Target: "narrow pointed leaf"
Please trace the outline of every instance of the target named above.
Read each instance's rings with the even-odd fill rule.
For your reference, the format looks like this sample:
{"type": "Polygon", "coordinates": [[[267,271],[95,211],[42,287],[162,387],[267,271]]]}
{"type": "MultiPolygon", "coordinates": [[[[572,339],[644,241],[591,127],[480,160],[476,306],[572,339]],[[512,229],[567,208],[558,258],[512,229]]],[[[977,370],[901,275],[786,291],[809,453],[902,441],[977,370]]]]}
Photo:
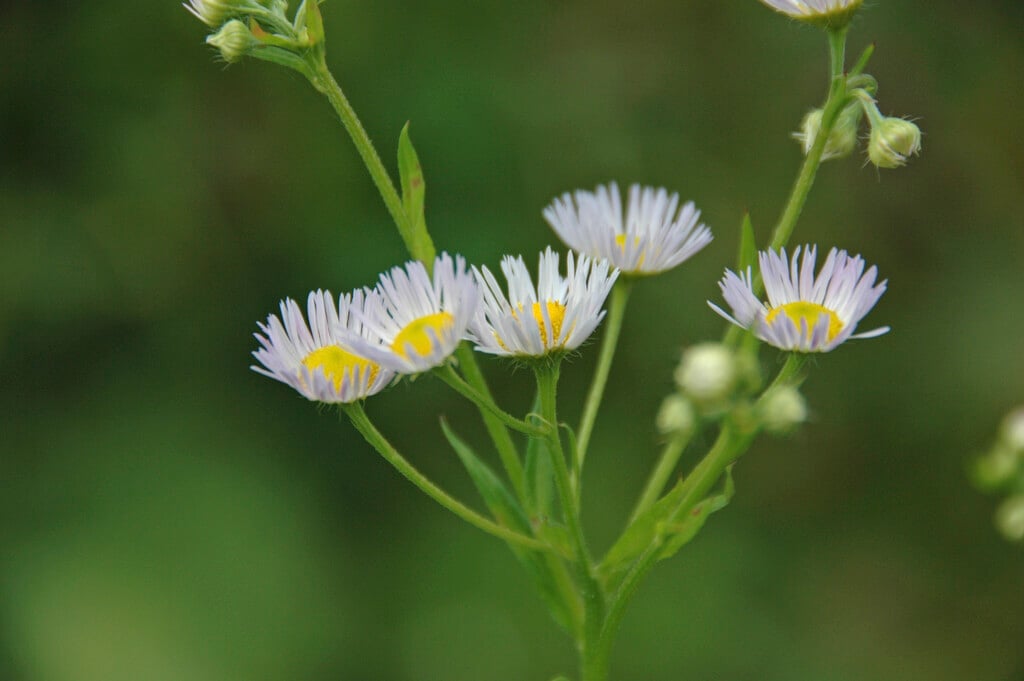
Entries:
{"type": "Polygon", "coordinates": [[[683,546],[695,537],[706,521],[709,515],[725,507],[730,501],[733,496],[735,489],[730,467],[726,469],[723,491],[709,496],[695,506],[688,515],[674,523],[663,526],[663,531],[668,538],[665,545],[659,554],[658,560],[663,560],[672,556],[683,546]]]}
{"type": "Polygon", "coordinates": [[[398,159],[403,205],[411,227],[416,233],[425,228],[425,179],[420,162],[409,135],[410,124],[406,123],[400,134],[398,150],[398,159]]]}
{"type": "MultiPolygon", "coordinates": [[[[528,519],[517,501],[498,477],[476,454],[471,447],[455,434],[443,418],[441,424],[445,437],[459,457],[491,512],[497,521],[515,530],[528,535],[533,535],[528,519]]],[[[569,605],[565,602],[556,580],[552,566],[549,562],[550,557],[514,544],[507,544],[531,578],[538,592],[555,621],[571,634],[575,628],[569,605]]]]}

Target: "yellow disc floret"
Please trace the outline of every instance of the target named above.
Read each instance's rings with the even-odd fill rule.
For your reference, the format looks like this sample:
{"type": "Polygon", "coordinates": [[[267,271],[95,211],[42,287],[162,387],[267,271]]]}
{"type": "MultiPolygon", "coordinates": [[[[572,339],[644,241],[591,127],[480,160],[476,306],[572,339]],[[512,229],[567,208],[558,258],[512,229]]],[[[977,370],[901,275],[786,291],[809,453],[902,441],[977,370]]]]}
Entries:
{"type": "MultiPolygon", "coordinates": [[[[615,236],[615,241],[621,251],[625,254],[627,241],[627,235],[623,233],[615,236]]],[[[641,253],[636,264],[637,269],[642,268],[646,256],[646,252],[641,252],[641,253]]],[[[633,246],[638,247],[641,240],[639,236],[633,236],[633,246]]]]}
{"type": "Polygon", "coordinates": [[[341,391],[342,383],[346,376],[350,377],[358,371],[362,377],[369,371],[370,382],[375,378],[379,370],[378,365],[364,358],[349,352],[336,345],[321,348],[309,354],[303,359],[302,364],[312,371],[320,368],[328,379],[332,380],[335,390],[341,391]]]}
{"type": "Polygon", "coordinates": [[[404,327],[397,335],[392,343],[392,350],[398,355],[405,359],[409,359],[408,348],[421,357],[429,356],[433,346],[430,331],[440,338],[445,330],[453,326],[455,320],[453,315],[447,312],[439,312],[415,319],[404,327]]]}
{"type": "Polygon", "coordinates": [[[555,301],[548,301],[546,304],[547,313],[550,319],[552,328],[552,338],[549,345],[547,333],[544,320],[544,308],[541,303],[537,302],[532,304],[532,312],[535,320],[539,328],[543,345],[546,349],[560,337],[562,324],[564,319],[566,309],[564,305],[555,301]]]}
{"type": "Polygon", "coordinates": [[[797,329],[801,329],[801,320],[806,324],[807,336],[810,336],[821,315],[828,315],[829,321],[827,339],[830,343],[840,332],[845,325],[834,312],[819,304],[803,301],[796,301],[778,306],[770,310],[765,317],[765,322],[771,325],[781,312],[792,321],[797,329]]]}

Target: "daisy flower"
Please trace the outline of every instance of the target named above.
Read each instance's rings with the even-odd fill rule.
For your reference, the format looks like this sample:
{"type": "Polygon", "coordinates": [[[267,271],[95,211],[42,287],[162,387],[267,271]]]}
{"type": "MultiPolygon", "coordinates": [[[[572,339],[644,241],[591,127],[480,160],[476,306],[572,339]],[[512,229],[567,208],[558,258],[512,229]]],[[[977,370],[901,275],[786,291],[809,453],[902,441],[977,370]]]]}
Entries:
{"type": "Polygon", "coordinates": [[[679,195],[660,188],[645,187],[635,184],[630,187],[627,208],[624,215],[620,192],[616,183],[598,187],[593,193],[581,190],[575,191],[575,199],[567,192],[544,209],[543,215],[564,243],[578,252],[596,258],[606,259],[622,272],[635,275],[655,274],[676,267],[707,245],[713,239],[710,230],[699,222],[700,212],[691,201],[679,207],[679,195]]]}
{"type": "Polygon", "coordinates": [[[455,350],[466,334],[466,330],[479,305],[480,293],[472,274],[468,271],[465,260],[460,256],[452,257],[445,253],[435,259],[432,278],[422,263],[411,261],[380,276],[379,283],[361,315],[366,326],[380,342],[356,341],[353,347],[374,361],[400,374],[417,374],[441,365],[455,350]]]}
{"type": "Polygon", "coordinates": [[[864,0],[760,0],[765,4],[775,10],[796,19],[827,26],[838,28],[846,25],[861,5],[864,0]]]}
{"type": "Polygon", "coordinates": [[[349,403],[377,393],[389,384],[394,374],[351,348],[351,338],[373,338],[360,320],[360,312],[368,300],[367,291],[358,291],[340,296],[337,308],[329,291],[317,291],[309,294],[307,306],[308,325],[298,304],[290,298],[280,302],[281,316],[270,314],[265,324],[259,323],[261,333],[254,334],[262,347],[252,353],[262,366],[251,366],[256,372],[288,384],[310,400],[333,403],[349,403]]]}
{"type": "Polygon", "coordinates": [[[571,252],[567,257],[567,272],[564,278],[559,274],[559,255],[549,247],[539,256],[538,283],[535,288],[522,257],[505,256],[500,265],[509,286],[507,296],[488,268],[473,269],[483,291],[483,302],[471,325],[471,336],[480,351],[501,356],[536,357],[576,349],[590,336],[605,315],[601,308],[618,275],[605,260],[597,262],[584,254],[575,259],[571,252]]]}
{"type": "Polygon", "coordinates": [[[760,339],[780,349],[801,352],[828,352],[848,339],[876,337],[890,331],[888,326],[854,335],[857,325],[876,303],[886,289],[886,281],[876,284],[877,268],[873,266],[865,271],[865,262],[859,255],[851,257],[845,251],[832,248],[819,272],[815,277],[816,246],[805,246],[801,260],[801,249],[797,246],[790,261],[784,248],[779,254],[771,250],[759,252],[759,263],[768,302],[762,303],[753,293],[753,276],[750,269],[738,275],[728,269],[719,284],[724,298],[731,308],[731,315],[709,301],[709,305],[719,314],[734,324],[750,330],[760,339]]]}

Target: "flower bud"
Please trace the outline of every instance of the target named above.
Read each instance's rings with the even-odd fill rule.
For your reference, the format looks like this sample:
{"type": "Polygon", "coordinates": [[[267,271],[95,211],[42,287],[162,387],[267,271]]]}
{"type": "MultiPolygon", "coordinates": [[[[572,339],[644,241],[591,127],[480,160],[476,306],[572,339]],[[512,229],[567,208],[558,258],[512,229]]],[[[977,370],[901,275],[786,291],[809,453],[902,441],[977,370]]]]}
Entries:
{"type": "Polygon", "coordinates": [[[903,119],[888,116],[872,126],[868,150],[869,159],[876,166],[882,168],[895,168],[903,166],[911,156],[919,153],[921,146],[921,134],[919,128],[911,122],[903,119]]]}
{"type": "Polygon", "coordinates": [[[1007,498],[996,511],[995,519],[997,527],[1008,540],[1019,541],[1024,539],[1024,495],[1020,494],[1007,498]]]}
{"type": "Polygon", "coordinates": [[[1000,431],[1000,439],[1003,445],[1016,455],[1024,455],[1024,407],[1019,407],[1006,416],[1002,424],[1000,431]]]}
{"type": "Polygon", "coordinates": [[[784,385],[769,390],[760,400],[758,406],[758,415],[763,426],[768,432],[775,434],[785,434],[807,419],[807,408],[805,399],[795,387],[784,385]]]}
{"type": "Polygon", "coordinates": [[[225,61],[231,63],[238,61],[249,53],[251,49],[257,45],[258,41],[243,21],[233,19],[222,26],[218,32],[207,37],[207,43],[218,48],[225,61]]]}
{"type": "Polygon", "coordinates": [[[239,12],[238,3],[231,0],[190,0],[183,4],[184,8],[209,26],[215,28],[219,26],[230,16],[239,12]]]}
{"type": "MultiPolygon", "coordinates": [[[[822,155],[821,160],[845,157],[853,151],[857,143],[857,132],[862,112],[860,105],[856,103],[845,108],[839,115],[831,130],[822,155]]],[[[801,124],[801,130],[792,135],[800,143],[805,155],[809,154],[821,129],[823,113],[823,109],[813,109],[804,118],[801,124]]]]}
{"type": "Polygon", "coordinates": [[[1001,488],[1011,481],[1016,476],[1020,461],[1018,454],[1000,442],[993,449],[974,463],[973,472],[974,483],[981,488],[990,490],[1001,488]]]}
{"type": "Polygon", "coordinates": [[[685,351],[681,362],[674,374],[675,379],[684,394],[700,405],[709,406],[725,401],[732,395],[737,382],[737,367],[733,352],[723,344],[713,343],[706,343],[691,347],[685,351]]]}
{"type": "Polygon", "coordinates": [[[663,401],[656,418],[656,425],[660,433],[667,435],[678,432],[688,431],[693,428],[696,422],[696,415],[690,401],[678,394],[672,394],[663,401]]]}

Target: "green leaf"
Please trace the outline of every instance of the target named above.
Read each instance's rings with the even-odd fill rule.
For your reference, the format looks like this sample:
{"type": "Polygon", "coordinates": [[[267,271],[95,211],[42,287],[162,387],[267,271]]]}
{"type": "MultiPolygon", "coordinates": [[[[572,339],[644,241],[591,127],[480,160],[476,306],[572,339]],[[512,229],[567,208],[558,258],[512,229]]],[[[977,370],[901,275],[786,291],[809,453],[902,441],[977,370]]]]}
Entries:
{"type": "MultiPolygon", "coordinates": [[[[517,501],[498,477],[476,454],[473,450],[452,431],[445,420],[441,418],[441,426],[445,436],[469,473],[477,489],[496,520],[503,525],[528,535],[534,535],[528,519],[517,501]]],[[[558,565],[550,556],[513,544],[507,544],[532,579],[537,590],[556,622],[571,634],[575,628],[574,619],[559,587],[554,572],[558,565]]]]}
{"type": "Polygon", "coordinates": [[[398,149],[398,163],[402,193],[403,207],[414,234],[425,233],[426,228],[425,217],[425,179],[419,159],[411,141],[409,134],[410,123],[407,122],[401,131],[398,149]]]}
{"type": "Polygon", "coordinates": [[[707,497],[693,508],[688,515],[675,523],[663,526],[663,530],[668,536],[668,540],[658,556],[658,560],[663,560],[672,556],[684,545],[694,538],[705,523],[709,515],[725,507],[730,501],[734,494],[735,488],[731,472],[731,465],[725,471],[725,481],[721,492],[707,497]]]}
{"type": "Polygon", "coordinates": [[[456,436],[445,420],[441,418],[441,426],[445,436],[465,467],[488,508],[498,522],[512,529],[528,534],[532,534],[528,520],[520,505],[498,477],[475,453],[467,444],[456,436]]]}
{"type": "Polygon", "coordinates": [[[756,267],[757,263],[757,252],[756,239],[749,213],[745,213],[741,226],[741,234],[737,264],[738,271],[744,271],[749,267],[756,267]]]}
{"type": "Polygon", "coordinates": [[[674,518],[689,489],[688,479],[682,479],[664,496],[632,523],[608,552],[599,569],[609,589],[615,589],[634,561],[654,543],[662,544],[656,558],[662,560],[673,555],[696,535],[710,514],[724,507],[732,497],[734,490],[730,467],[727,471],[723,491],[709,496],[695,504],[683,518],[674,518]]]}

